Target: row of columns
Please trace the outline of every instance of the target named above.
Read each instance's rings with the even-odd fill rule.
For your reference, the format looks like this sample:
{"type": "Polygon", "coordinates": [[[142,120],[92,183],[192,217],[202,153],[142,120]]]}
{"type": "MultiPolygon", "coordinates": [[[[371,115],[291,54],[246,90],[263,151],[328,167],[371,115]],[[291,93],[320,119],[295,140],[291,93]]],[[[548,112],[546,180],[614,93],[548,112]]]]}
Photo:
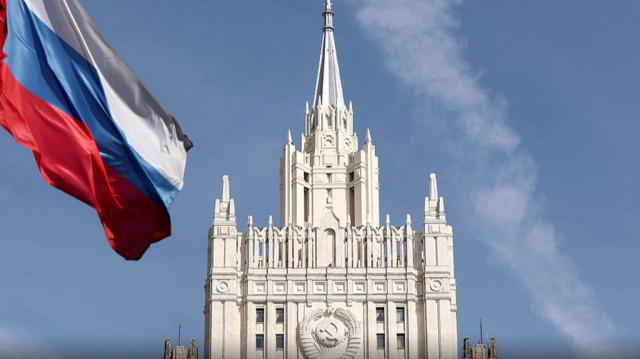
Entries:
{"type": "Polygon", "coordinates": [[[330,229],[324,231],[310,227],[304,228],[289,226],[281,229],[271,226],[261,228],[253,227],[251,216],[247,231],[238,243],[239,265],[251,268],[317,268],[320,261],[318,255],[330,251],[329,259],[323,262],[335,267],[364,268],[375,268],[380,267],[421,268],[425,262],[424,244],[420,232],[412,231],[410,219],[406,225],[398,228],[388,225],[376,228],[369,226],[355,227],[349,226],[347,230],[336,233],[330,229]]]}

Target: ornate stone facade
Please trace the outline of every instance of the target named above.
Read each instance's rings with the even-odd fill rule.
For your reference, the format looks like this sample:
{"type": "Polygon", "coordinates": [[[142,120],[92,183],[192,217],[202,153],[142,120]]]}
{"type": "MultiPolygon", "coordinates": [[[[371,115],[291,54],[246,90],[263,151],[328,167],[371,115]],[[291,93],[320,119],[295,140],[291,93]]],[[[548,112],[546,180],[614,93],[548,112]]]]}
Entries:
{"type": "Polygon", "coordinates": [[[422,222],[418,230],[413,229],[410,215],[401,226],[392,226],[388,215],[383,225],[379,225],[378,160],[369,130],[363,146],[358,150],[358,139],[353,129],[353,109],[344,102],[334,37],[332,3],[327,0],[324,13],[325,23],[321,57],[313,105],[306,110],[305,129],[297,151],[289,132],[280,162],[280,226],[275,226],[270,216],[266,227],[257,227],[250,215],[245,233],[238,232],[234,201],[230,196],[229,177],[223,177],[222,199],[216,199],[213,223],[208,235],[208,272],[205,287],[205,358],[457,358],[456,284],[454,277],[452,228],[446,222],[443,198],[439,197],[435,175],[431,173],[422,222]]]}

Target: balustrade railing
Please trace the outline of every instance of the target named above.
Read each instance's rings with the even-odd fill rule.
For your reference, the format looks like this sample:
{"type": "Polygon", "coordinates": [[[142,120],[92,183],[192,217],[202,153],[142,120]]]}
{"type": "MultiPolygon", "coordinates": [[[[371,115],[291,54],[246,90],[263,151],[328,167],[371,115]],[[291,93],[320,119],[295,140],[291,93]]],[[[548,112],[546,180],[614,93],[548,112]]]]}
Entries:
{"type": "Polygon", "coordinates": [[[422,268],[424,261],[424,244],[421,232],[412,231],[410,221],[404,226],[398,227],[387,225],[382,227],[364,226],[350,226],[334,230],[308,226],[304,227],[289,226],[278,228],[271,225],[262,228],[254,227],[250,218],[247,230],[242,236],[241,241],[238,245],[239,257],[243,262],[239,264],[244,268],[316,268],[323,267],[346,268],[393,268],[422,268]],[[318,251],[330,254],[321,266],[318,251]]]}

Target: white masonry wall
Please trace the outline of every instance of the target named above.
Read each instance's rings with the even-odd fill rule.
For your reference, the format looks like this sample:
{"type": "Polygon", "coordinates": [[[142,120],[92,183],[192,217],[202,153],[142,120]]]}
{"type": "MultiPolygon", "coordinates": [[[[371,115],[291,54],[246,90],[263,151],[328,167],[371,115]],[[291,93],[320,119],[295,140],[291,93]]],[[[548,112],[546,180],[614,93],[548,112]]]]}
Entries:
{"type": "Polygon", "coordinates": [[[266,225],[258,226],[250,215],[244,232],[238,232],[234,201],[230,196],[229,177],[223,176],[222,198],[215,201],[215,214],[208,238],[208,272],[205,284],[205,358],[332,358],[457,358],[456,282],[454,276],[452,227],[447,224],[443,198],[439,197],[435,174],[430,175],[429,190],[421,223],[414,225],[408,215],[400,226],[392,226],[388,216],[380,223],[378,157],[369,130],[361,147],[353,128],[353,106],[344,102],[334,36],[332,4],[327,0],[325,6],[322,50],[313,104],[305,110],[305,129],[297,151],[289,132],[280,161],[280,224],[275,226],[271,217],[265,215],[266,225]]]}
{"type": "MultiPolygon", "coordinates": [[[[414,231],[409,216],[402,227],[391,226],[388,219],[383,227],[345,225],[341,227],[335,217],[315,227],[276,226],[255,227],[250,216],[246,233],[238,233],[235,224],[235,205],[228,195],[228,178],[223,179],[223,199],[216,201],[216,212],[209,238],[209,275],[206,286],[206,327],[205,358],[311,358],[321,345],[312,334],[311,349],[304,350],[299,326],[311,314],[319,310],[324,312],[342,308],[350,312],[360,328],[358,334],[342,336],[343,355],[350,341],[358,342],[353,358],[405,358],[424,357],[457,358],[456,298],[453,265],[453,242],[451,226],[447,225],[442,198],[438,198],[436,179],[431,175],[431,198],[425,198],[425,212],[421,231],[414,231]],[[284,309],[284,323],[276,323],[276,308],[284,309]],[[264,322],[256,323],[256,309],[264,310],[264,322]],[[256,334],[264,337],[264,347],[256,349],[256,334]],[[404,309],[404,321],[397,321],[396,308],[404,309]],[[276,337],[283,334],[284,346],[276,349],[276,337]],[[376,309],[384,310],[384,320],[376,321],[376,309]],[[378,348],[377,334],[384,334],[384,347],[378,348]],[[404,348],[397,343],[398,334],[404,334],[404,348]]],[[[323,317],[336,318],[335,314],[324,313],[323,317]]],[[[319,325],[323,320],[313,320],[310,325],[319,325]]],[[[332,214],[332,206],[328,204],[325,210],[332,214]]],[[[328,349],[340,350],[339,345],[328,349]]],[[[336,323],[347,322],[335,318],[336,323]]]]}

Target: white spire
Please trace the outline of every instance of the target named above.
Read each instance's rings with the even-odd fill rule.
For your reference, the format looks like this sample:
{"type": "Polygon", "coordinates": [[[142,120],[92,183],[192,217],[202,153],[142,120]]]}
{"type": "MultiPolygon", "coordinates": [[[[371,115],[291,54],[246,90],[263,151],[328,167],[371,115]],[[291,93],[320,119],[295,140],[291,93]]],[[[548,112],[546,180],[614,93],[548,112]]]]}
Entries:
{"type": "Polygon", "coordinates": [[[325,21],[323,29],[324,33],[318,72],[316,87],[314,98],[313,107],[328,105],[341,108],[345,106],[341,81],[334,36],[332,4],[330,0],[325,0],[325,10],[323,14],[325,21]]]}

